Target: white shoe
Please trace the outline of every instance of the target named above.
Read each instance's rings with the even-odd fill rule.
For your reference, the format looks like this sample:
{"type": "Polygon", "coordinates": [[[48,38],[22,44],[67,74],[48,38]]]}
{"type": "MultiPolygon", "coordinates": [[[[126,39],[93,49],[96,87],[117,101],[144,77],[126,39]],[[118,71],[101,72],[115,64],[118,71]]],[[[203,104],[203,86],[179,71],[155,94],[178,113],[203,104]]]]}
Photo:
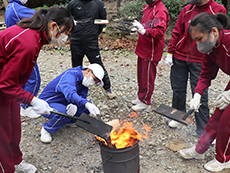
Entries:
{"type": "Polygon", "coordinates": [[[179,125],[179,123],[177,121],[171,120],[168,124],[169,127],[173,128],[177,128],[179,125]]]}
{"type": "Polygon", "coordinates": [[[43,126],[41,130],[41,135],[40,140],[44,143],[51,143],[52,139],[52,138],[49,132],[47,132],[44,128],[43,126]]]}
{"type": "Polygon", "coordinates": [[[210,161],[204,165],[204,168],[209,171],[214,172],[222,171],[223,169],[230,168],[230,161],[229,161],[225,163],[221,163],[214,158],[214,159],[210,161]]]}
{"type": "Polygon", "coordinates": [[[15,165],[15,173],[34,173],[38,170],[37,169],[34,165],[28,163],[23,160],[19,165],[15,165]]]}
{"type": "Polygon", "coordinates": [[[135,104],[140,104],[141,102],[138,97],[136,99],[131,101],[132,104],[137,105],[135,104]]]}
{"type": "Polygon", "coordinates": [[[21,107],[20,110],[20,115],[22,116],[26,116],[30,118],[37,118],[41,116],[40,114],[35,113],[32,107],[29,107],[25,109],[21,107]]]}
{"type": "Polygon", "coordinates": [[[194,159],[192,158],[199,159],[204,159],[205,155],[205,153],[201,154],[197,153],[195,150],[196,146],[191,147],[186,149],[182,149],[178,151],[181,156],[186,159],[194,159]]]}
{"type": "Polygon", "coordinates": [[[149,110],[150,109],[150,105],[148,105],[142,102],[140,102],[140,103],[136,105],[131,107],[131,110],[132,108],[135,112],[136,111],[149,110]]]}
{"type": "Polygon", "coordinates": [[[216,143],[216,139],[214,139],[212,143],[211,144],[211,145],[215,145],[216,143]]]}

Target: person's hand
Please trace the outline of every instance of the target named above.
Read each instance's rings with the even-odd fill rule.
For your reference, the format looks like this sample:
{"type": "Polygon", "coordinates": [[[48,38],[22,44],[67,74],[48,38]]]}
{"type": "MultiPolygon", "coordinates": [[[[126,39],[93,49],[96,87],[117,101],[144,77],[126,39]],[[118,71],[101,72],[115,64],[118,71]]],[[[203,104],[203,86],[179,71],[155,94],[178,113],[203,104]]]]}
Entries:
{"type": "Polygon", "coordinates": [[[97,114],[101,114],[100,113],[99,109],[93,104],[88,102],[85,104],[85,107],[89,110],[90,114],[96,117],[97,114]]]}
{"type": "Polygon", "coordinates": [[[71,104],[71,103],[67,105],[66,109],[66,113],[71,116],[74,116],[76,114],[77,110],[77,106],[73,104],[71,104]]]}
{"type": "Polygon", "coordinates": [[[196,112],[197,112],[201,104],[200,103],[201,99],[201,95],[199,93],[195,93],[193,97],[193,99],[191,99],[190,104],[190,110],[194,109],[196,112]]]}
{"type": "Polygon", "coordinates": [[[144,35],[146,31],[146,29],[144,29],[143,25],[141,23],[136,20],[134,20],[133,25],[133,26],[137,28],[137,30],[140,34],[144,35]]]}
{"type": "Polygon", "coordinates": [[[40,114],[50,114],[50,111],[53,109],[51,108],[50,108],[49,104],[45,101],[36,97],[34,97],[31,102],[32,103],[30,103],[35,113],[40,114]]]}
{"type": "Polygon", "coordinates": [[[131,35],[137,35],[138,33],[138,29],[135,27],[131,29],[130,34],[131,35]]]}
{"type": "Polygon", "coordinates": [[[170,68],[173,64],[173,58],[172,54],[169,53],[168,52],[165,60],[165,62],[170,68]]]}
{"type": "Polygon", "coordinates": [[[227,108],[227,107],[230,103],[230,90],[226,90],[228,91],[225,91],[218,96],[215,101],[215,106],[219,108],[221,110],[223,110],[227,108]]]}

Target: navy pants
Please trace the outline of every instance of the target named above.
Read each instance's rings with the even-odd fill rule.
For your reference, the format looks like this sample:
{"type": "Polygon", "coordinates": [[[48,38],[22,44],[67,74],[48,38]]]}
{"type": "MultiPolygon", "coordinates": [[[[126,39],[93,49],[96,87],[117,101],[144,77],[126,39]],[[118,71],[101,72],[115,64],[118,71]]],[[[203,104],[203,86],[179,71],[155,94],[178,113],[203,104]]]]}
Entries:
{"type": "MultiPolygon", "coordinates": [[[[62,127],[66,125],[67,124],[74,123],[75,121],[58,115],[53,113],[52,113],[48,115],[41,115],[44,117],[50,119],[48,122],[43,124],[44,129],[50,133],[54,133],[62,127]]],[[[66,113],[66,109],[67,105],[60,103],[49,103],[49,106],[54,109],[58,111],[59,112],[67,114],[66,113]]],[[[76,112],[75,116],[80,116],[82,112],[89,114],[89,113],[88,109],[84,108],[78,108],[77,113],[76,112]]]]}
{"type": "Polygon", "coordinates": [[[106,90],[110,88],[111,86],[111,85],[110,81],[109,76],[102,62],[100,53],[99,48],[95,48],[88,46],[73,44],[71,42],[71,48],[72,66],[74,67],[81,66],[83,65],[83,61],[84,55],[86,55],[88,59],[91,64],[93,63],[97,63],[97,64],[101,65],[105,72],[103,80],[104,84],[103,88],[106,90]]]}
{"type": "MultiPolygon", "coordinates": [[[[192,92],[192,95],[194,95],[194,91],[198,81],[201,71],[201,63],[193,63],[180,60],[173,58],[173,65],[171,68],[170,81],[171,79],[171,85],[173,92],[173,96],[172,107],[182,111],[186,112],[186,102],[187,86],[188,78],[190,79],[190,83],[192,92]]],[[[208,101],[208,90],[207,88],[201,99],[201,105],[199,109],[199,112],[195,113],[196,125],[197,129],[196,130],[196,134],[201,135],[204,130],[206,125],[208,122],[210,118],[209,114],[208,101]]]]}
{"type": "MultiPolygon", "coordinates": [[[[36,62],[35,65],[29,79],[26,84],[22,87],[24,90],[29,92],[35,96],[37,96],[38,92],[40,87],[41,79],[38,66],[36,62]]],[[[21,103],[21,108],[22,106],[25,110],[28,106],[29,105],[25,105],[24,103],[21,103]]]]}

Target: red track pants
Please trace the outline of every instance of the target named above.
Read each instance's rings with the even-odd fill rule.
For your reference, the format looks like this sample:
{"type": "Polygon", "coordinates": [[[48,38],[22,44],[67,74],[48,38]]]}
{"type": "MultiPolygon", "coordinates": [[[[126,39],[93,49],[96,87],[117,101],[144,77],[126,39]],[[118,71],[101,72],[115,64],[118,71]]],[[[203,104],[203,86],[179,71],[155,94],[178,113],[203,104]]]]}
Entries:
{"type": "Polygon", "coordinates": [[[138,88],[139,86],[138,92],[138,96],[139,100],[146,104],[150,105],[151,103],[151,97],[153,93],[155,84],[156,72],[157,72],[156,68],[158,64],[158,62],[154,61],[148,61],[139,57],[138,56],[137,68],[137,72],[138,88]]]}
{"type": "Polygon", "coordinates": [[[223,111],[222,111],[217,108],[214,113],[211,117],[202,134],[198,143],[196,147],[196,151],[201,154],[208,150],[209,147],[214,139],[216,138],[216,158],[219,162],[224,163],[229,161],[230,159],[230,105],[223,111]]]}
{"type": "Polygon", "coordinates": [[[19,145],[21,137],[21,129],[20,108],[20,104],[15,102],[15,100],[10,100],[5,97],[1,94],[0,95],[0,173],[14,173],[15,169],[14,170],[14,165],[19,164],[22,160],[22,154],[20,150],[19,145]]]}

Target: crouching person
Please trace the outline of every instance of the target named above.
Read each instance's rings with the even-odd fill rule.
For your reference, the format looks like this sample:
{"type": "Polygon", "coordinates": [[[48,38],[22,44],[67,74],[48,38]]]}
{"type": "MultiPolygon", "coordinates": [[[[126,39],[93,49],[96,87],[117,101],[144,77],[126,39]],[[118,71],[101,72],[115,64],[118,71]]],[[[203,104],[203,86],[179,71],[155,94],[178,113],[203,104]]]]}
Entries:
{"type": "MultiPolygon", "coordinates": [[[[103,87],[103,83],[102,80],[104,76],[104,70],[100,65],[96,64],[90,64],[87,69],[80,66],[67,70],[61,74],[48,84],[43,91],[39,97],[44,100],[48,103],[50,107],[59,112],[67,114],[71,116],[80,116],[82,112],[95,116],[100,113],[99,109],[95,105],[88,102],[87,97],[88,92],[88,88],[94,85],[99,82],[100,82],[103,87]]],[[[41,132],[41,141],[45,143],[50,143],[52,140],[51,134],[55,133],[59,129],[69,123],[74,123],[75,121],[69,119],[58,115],[53,113],[51,113],[48,115],[43,114],[42,116],[46,118],[51,119],[46,123],[44,123],[41,132]]]]}

